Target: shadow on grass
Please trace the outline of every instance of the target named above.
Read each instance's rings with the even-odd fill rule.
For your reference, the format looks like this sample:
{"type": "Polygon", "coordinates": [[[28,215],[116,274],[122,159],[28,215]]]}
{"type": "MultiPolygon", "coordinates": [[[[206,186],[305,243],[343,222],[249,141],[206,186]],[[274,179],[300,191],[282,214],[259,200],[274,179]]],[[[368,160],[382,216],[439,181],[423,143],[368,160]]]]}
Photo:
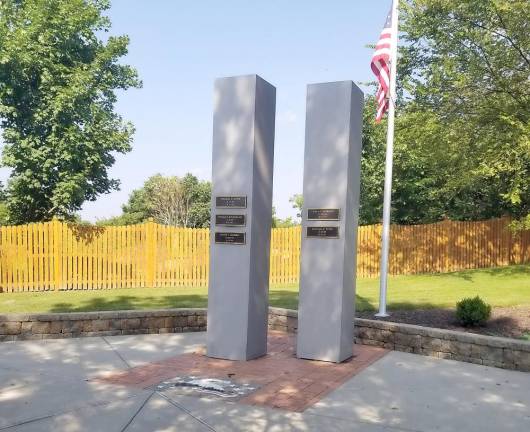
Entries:
{"type": "Polygon", "coordinates": [[[439,278],[452,277],[472,282],[474,277],[478,274],[496,277],[503,277],[526,276],[530,277],[530,265],[513,265],[513,266],[486,268],[480,268],[448,273],[438,273],[430,275],[434,278],[439,278]]]}
{"type": "MultiPolygon", "coordinates": [[[[270,306],[298,310],[298,305],[299,297],[297,291],[277,290],[271,290],[269,293],[269,302],[270,306]]],[[[375,309],[374,305],[366,298],[356,294],[356,309],[360,311],[374,311],[375,309]]]]}
{"type": "MultiPolygon", "coordinates": [[[[153,297],[155,296],[131,296],[124,295],[108,299],[100,297],[84,300],[78,303],[60,302],[53,304],[48,311],[56,313],[67,312],[78,312],[101,311],[124,310],[159,309],[184,308],[201,308],[207,306],[207,295],[184,295],[176,295],[153,297]]],[[[274,307],[278,307],[297,310],[298,308],[298,292],[290,290],[271,290],[269,293],[269,304],[274,307]]],[[[357,310],[362,311],[374,311],[375,307],[371,304],[369,300],[357,294],[356,305],[357,310]]]]}
{"type": "Polygon", "coordinates": [[[173,295],[156,297],[119,296],[111,299],[101,298],[100,297],[86,300],[76,304],[64,302],[54,304],[50,309],[51,312],[81,312],[98,311],[121,310],[152,309],[185,308],[206,307],[207,303],[207,295],[173,295]]]}
{"type": "Polygon", "coordinates": [[[270,306],[291,309],[298,310],[298,302],[299,300],[298,291],[286,290],[282,290],[276,289],[269,291],[269,302],[270,306]]]}
{"type": "Polygon", "coordinates": [[[493,276],[530,276],[530,265],[513,265],[515,266],[489,268],[482,271],[486,274],[493,276]]]}
{"type": "Polygon", "coordinates": [[[376,311],[376,308],[368,299],[357,294],[356,297],[356,311],[363,312],[368,311],[366,312],[376,311]]]}
{"type": "Polygon", "coordinates": [[[440,305],[441,304],[436,304],[428,302],[416,302],[398,301],[394,301],[390,300],[388,303],[388,309],[393,310],[407,310],[405,311],[414,310],[425,310],[444,309],[448,308],[440,305]]]}

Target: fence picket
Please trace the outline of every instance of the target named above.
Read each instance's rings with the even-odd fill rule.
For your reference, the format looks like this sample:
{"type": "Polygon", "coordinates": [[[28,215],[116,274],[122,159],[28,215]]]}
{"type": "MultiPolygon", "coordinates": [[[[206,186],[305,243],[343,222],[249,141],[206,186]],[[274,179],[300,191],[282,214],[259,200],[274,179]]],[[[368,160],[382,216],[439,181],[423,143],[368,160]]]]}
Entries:
{"type": "MultiPolygon", "coordinates": [[[[85,227],[54,221],[23,226],[0,226],[0,292],[122,288],[120,287],[204,286],[208,283],[209,263],[209,230],[161,226],[151,221],[136,226],[116,227],[85,227]]],[[[452,271],[501,265],[530,263],[530,231],[514,234],[506,227],[511,220],[504,218],[477,222],[444,222],[419,226],[393,226],[392,233],[390,272],[394,274],[409,274],[452,271]]],[[[271,237],[270,284],[296,283],[299,279],[300,261],[301,227],[273,229],[271,237]]],[[[380,225],[359,227],[358,238],[357,277],[378,277],[381,230],[380,225]]]]}

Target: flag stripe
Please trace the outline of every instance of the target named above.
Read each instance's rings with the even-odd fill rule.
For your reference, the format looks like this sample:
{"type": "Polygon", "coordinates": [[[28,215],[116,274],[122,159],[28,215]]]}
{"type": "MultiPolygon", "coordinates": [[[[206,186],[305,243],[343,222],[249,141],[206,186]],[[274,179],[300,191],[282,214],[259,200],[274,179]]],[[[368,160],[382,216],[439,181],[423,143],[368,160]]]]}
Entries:
{"type": "Polygon", "coordinates": [[[377,107],[376,118],[376,122],[380,122],[382,118],[387,111],[389,106],[389,94],[390,72],[390,67],[392,43],[392,9],[387,16],[385,24],[375,48],[376,48],[371,61],[371,68],[378,81],[379,85],[376,95],[377,107]]]}

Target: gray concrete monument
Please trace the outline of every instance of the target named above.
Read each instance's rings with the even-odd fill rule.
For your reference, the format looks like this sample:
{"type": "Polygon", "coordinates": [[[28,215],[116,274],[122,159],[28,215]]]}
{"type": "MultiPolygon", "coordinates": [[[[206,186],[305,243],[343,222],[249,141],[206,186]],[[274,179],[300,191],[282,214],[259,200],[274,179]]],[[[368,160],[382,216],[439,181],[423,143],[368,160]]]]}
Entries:
{"type": "Polygon", "coordinates": [[[235,360],[248,360],[264,355],[267,348],[268,297],[270,240],[272,217],[272,195],[276,89],[257,75],[250,75],[218,79],[215,83],[213,137],[211,236],[208,300],[207,356],[235,360]]]}
{"type": "Polygon", "coordinates": [[[297,353],[299,358],[336,362],[344,361],[353,355],[353,331],[355,288],[356,251],[359,201],[363,93],[352,81],[345,81],[309,85],[307,91],[307,103],[303,193],[304,201],[302,220],[301,269],[297,353]]]}

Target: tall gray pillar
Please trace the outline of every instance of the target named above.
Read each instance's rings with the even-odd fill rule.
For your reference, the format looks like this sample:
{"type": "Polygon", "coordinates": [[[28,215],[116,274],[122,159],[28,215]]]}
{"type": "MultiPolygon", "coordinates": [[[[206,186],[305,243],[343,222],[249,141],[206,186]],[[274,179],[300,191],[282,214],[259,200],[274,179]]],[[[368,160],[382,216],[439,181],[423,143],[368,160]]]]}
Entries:
{"type": "Polygon", "coordinates": [[[210,267],[208,299],[207,356],[235,360],[248,360],[264,355],[267,349],[268,301],[270,240],[272,217],[272,195],[276,89],[257,75],[249,75],[218,79],[215,83],[213,139],[210,267]]]}
{"type": "Polygon", "coordinates": [[[298,328],[297,353],[299,358],[336,362],[344,361],[353,355],[353,331],[355,287],[356,249],[360,184],[360,172],[363,92],[352,81],[343,81],[309,85],[307,91],[306,136],[305,142],[301,260],[301,271],[298,328]]]}

